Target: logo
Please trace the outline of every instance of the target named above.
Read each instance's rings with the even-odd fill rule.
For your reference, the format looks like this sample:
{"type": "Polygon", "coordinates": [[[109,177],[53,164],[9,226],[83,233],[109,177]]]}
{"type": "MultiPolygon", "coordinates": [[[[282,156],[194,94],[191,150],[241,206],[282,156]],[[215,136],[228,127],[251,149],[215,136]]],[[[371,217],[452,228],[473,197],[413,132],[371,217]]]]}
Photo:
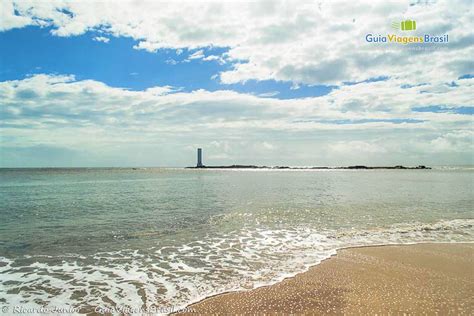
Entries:
{"type": "MultiPolygon", "coordinates": [[[[399,44],[403,45],[416,44],[445,44],[449,42],[449,35],[447,34],[438,35],[426,34],[418,34],[418,32],[413,36],[400,35],[392,32],[393,33],[387,33],[386,35],[370,33],[366,34],[365,39],[367,43],[376,43],[399,44]]],[[[397,31],[417,31],[417,24],[415,20],[408,19],[400,22],[391,22],[391,28],[397,31]]]]}
{"type": "Polygon", "coordinates": [[[406,21],[398,22],[392,22],[392,28],[396,30],[409,31],[416,30],[416,21],[408,20],[404,20],[406,21]]]}

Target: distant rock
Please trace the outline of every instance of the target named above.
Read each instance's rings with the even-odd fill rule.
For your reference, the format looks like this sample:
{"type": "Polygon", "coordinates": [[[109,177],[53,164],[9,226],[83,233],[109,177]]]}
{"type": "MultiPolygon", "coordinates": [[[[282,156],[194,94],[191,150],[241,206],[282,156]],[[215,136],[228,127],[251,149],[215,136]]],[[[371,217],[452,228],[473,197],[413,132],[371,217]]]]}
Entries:
{"type": "Polygon", "coordinates": [[[274,166],[270,167],[266,166],[246,165],[236,165],[214,166],[207,166],[201,165],[203,166],[191,167],[185,167],[191,169],[288,169],[293,170],[326,169],[343,169],[358,170],[381,169],[390,169],[388,170],[399,169],[405,170],[407,169],[411,170],[416,169],[430,169],[432,168],[421,165],[414,167],[406,167],[401,165],[391,166],[369,166],[359,165],[343,167],[301,167],[279,166],[274,166]]]}

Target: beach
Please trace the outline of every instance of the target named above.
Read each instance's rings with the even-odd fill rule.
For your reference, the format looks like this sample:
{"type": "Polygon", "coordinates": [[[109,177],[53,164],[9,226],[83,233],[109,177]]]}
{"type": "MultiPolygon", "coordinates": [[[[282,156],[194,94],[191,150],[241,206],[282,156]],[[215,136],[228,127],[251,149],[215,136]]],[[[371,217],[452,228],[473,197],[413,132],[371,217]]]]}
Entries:
{"type": "Polygon", "coordinates": [[[197,1],[101,0],[0,0],[0,269],[0,315],[21,315],[234,315],[474,315],[474,66],[473,0],[352,1],[216,0],[197,1]]]}
{"type": "MultiPolygon", "coordinates": [[[[210,297],[215,297],[198,305],[225,314],[224,307],[247,312],[280,311],[287,313],[307,310],[343,312],[352,308],[354,312],[369,306],[375,310],[454,309],[468,307],[455,304],[467,301],[461,297],[438,298],[447,293],[473,293],[466,288],[471,265],[463,263],[463,253],[457,254],[458,246],[474,242],[472,183],[474,169],[460,167],[422,170],[237,170],[143,168],[2,169],[0,175],[0,306],[32,308],[77,308],[83,311],[162,308],[168,311],[175,311],[210,297]],[[454,274],[452,279],[433,278],[420,266],[390,260],[394,258],[410,258],[417,253],[412,246],[378,248],[353,248],[370,246],[419,244],[439,244],[440,249],[420,252],[428,261],[446,259],[449,264],[459,268],[464,277],[454,274]],[[413,300],[413,305],[402,302],[397,291],[416,277],[421,279],[405,294],[413,300]],[[206,303],[221,299],[220,293],[244,293],[226,303],[206,303]],[[428,282],[434,286],[432,292],[420,291],[417,285],[428,282]],[[264,289],[270,290],[272,301],[264,300],[265,296],[264,289]],[[381,301],[376,304],[366,300],[370,298],[381,301]],[[384,294],[372,297],[381,288],[384,294]],[[379,273],[365,275],[366,271],[379,273]],[[238,292],[258,289],[253,292],[238,292]]],[[[452,276],[442,269],[440,275],[452,276]]]]}
{"type": "Polygon", "coordinates": [[[474,314],[474,243],[430,243],[428,244],[376,246],[341,249],[337,254],[304,272],[276,284],[251,290],[227,293],[208,298],[189,307],[199,314],[216,314],[220,315],[239,314],[344,314],[352,315],[357,314],[401,315],[410,314],[469,315],[474,314]]]}

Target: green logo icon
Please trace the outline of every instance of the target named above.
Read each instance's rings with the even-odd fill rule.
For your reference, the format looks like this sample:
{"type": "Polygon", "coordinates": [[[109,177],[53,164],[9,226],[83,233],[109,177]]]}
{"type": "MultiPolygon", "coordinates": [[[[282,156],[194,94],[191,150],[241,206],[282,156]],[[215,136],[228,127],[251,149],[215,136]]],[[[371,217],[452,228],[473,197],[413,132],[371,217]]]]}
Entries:
{"type": "Polygon", "coordinates": [[[416,21],[412,20],[404,20],[406,21],[398,22],[392,22],[392,28],[399,30],[406,31],[416,30],[416,21]]]}

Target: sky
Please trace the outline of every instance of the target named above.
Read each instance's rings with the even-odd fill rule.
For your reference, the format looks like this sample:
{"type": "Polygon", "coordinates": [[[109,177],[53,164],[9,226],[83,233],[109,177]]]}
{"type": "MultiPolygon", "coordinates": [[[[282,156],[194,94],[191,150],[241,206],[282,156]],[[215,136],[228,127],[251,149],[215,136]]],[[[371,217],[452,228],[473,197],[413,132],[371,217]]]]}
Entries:
{"type": "Polygon", "coordinates": [[[51,167],[188,166],[196,164],[196,148],[203,148],[204,164],[243,164],[309,166],[372,165],[462,165],[474,163],[474,57],[474,15],[472,1],[279,1],[273,0],[251,1],[26,1],[1,0],[0,5],[0,167],[51,167]],[[399,37],[448,38],[447,42],[400,43],[369,40],[392,35],[399,37]],[[415,19],[417,30],[403,31],[400,22],[415,19]]]}

